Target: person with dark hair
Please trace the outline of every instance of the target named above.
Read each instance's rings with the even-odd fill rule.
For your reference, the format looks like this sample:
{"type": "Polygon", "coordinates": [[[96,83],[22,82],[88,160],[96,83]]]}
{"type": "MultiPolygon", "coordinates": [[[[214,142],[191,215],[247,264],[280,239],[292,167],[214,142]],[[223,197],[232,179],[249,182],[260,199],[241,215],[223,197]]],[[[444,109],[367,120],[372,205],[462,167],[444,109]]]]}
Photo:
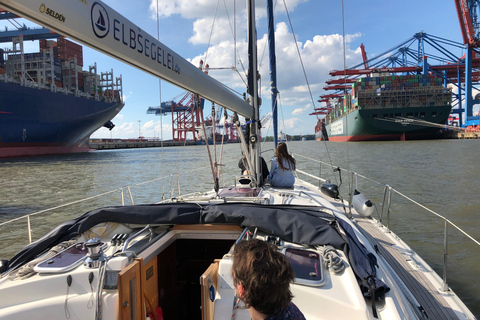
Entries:
{"type": "MultiPolygon", "coordinates": [[[[263,157],[260,157],[261,164],[262,180],[259,185],[263,185],[263,182],[267,179],[269,172],[268,167],[263,157]]],[[[239,160],[238,166],[241,170],[241,174],[245,175],[248,174],[247,171],[248,164],[246,159],[245,156],[241,156],[243,157],[239,160]]]]}
{"type": "Polygon", "coordinates": [[[293,188],[295,181],[295,177],[293,171],[296,167],[296,161],[288,152],[287,146],[285,142],[280,142],[277,147],[275,151],[275,156],[272,160],[270,172],[268,176],[271,186],[275,187],[286,188],[293,188]]]}
{"type": "Polygon", "coordinates": [[[305,317],[292,301],[293,296],[290,290],[290,283],[294,281],[295,276],[294,271],[290,265],[288,260],[274,245],[258,239],[253,239],[248,241],[242,241],[235,245],[233,256],[232,274],[235,291],[238,298],[242,301],[248,309],[253,320],[304,320],[305,317]]]}

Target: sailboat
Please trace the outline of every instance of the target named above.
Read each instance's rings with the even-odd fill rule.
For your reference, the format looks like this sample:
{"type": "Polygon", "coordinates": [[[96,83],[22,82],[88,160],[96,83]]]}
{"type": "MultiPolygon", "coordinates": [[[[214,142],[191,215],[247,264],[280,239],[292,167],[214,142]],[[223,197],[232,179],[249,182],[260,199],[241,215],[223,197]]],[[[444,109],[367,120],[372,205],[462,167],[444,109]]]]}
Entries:
{"type": "MultiPolygon", "coordinates": [[[[102,208],[88,212],[71,221],[64,222],[39,239],[24,248],[9,260],[0,262],[0,319],[37,318],[41,316],[50,319],[249,319],[250,314],[236,297],[231,274],[233,247],[238,241],[256,239],[272,243],[286,255],[296,273],[295,281],[291,286],[294,302],[308,319],[476,319],[458,297],[421,257],[371,215],[369,200],[351,189],[351,201],[342,200],[337,185],[326,182],[319,188],[298,178],[293,189],[280,189],[260,184],[260,146],[257,141],[259,121],[252,121],[247,152],[248,174],[236,177],[234,185],[221,187],[216,179],[214,190],[177,197],[153,204],[102,208]]],[[[70,37],[167,80],[250,119],[259,119],[257,73],[254,0],[248,0],[250,64],[249,104],[231,92],[100,1],[93,2],[50,0],[47,5],[63,11],[68,18],[60,22],[38,11],[38,3],[30,0],[0,0],[1,6],[19,15],[27,17],[54,30],[59,28],[70,37]],[[143,33],[134,39],[148,39],[151,47],[157,48],[155,60],[115,40],[107,30],[96,29],[95,24],[84,23],[98,16],[99,11],[106,21],[121,23],[123,29],[143,33]]]]}

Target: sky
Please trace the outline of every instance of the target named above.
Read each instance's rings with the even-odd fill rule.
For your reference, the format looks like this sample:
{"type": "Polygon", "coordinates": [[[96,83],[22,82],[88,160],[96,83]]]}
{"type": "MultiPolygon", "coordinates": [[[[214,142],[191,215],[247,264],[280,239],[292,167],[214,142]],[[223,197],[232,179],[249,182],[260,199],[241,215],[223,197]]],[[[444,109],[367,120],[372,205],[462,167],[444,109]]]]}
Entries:
{"type": "MultiPolygon", "coordinates": [[[[432,35],[458,42],[462,41],[454,0],[394,1],[367,0],[363,1],[344,0],[345,56],[343,51],[342,0],[274,0],[276,29],[275,33],[277,66],[277,87],[280,93],[278,118],[279,130],[291,135],[313,134],[318,117],[308,115],[323,105],[317,101],[320,95],[328,93],[323,88],[331,70],[341,70],[362,62],[360,46],[363,42],[369,59],[411,38],[416,33],[422,31],[432,35]]],[[[245,8],[245,0],[157,0],[126,0],[106,0],[105,3],[195,65],[202,59],[213,68],[222,70],[210,70],[208,74],[241,93],[245,92],[243,66],[247,67],[245,8]],[[235,20],[236,38],[232,35],[235,20]],[[238,72],[233,71],[231,67],[236,67],[238,72]]],[[[161,101],[168,101],[186,92],[178,88],[90,48],[84,47],[84,69],[96,61],[99,72],[113,70],[115,76],[122,75],[125,107],[112,121],[117,126],[111,131],[103,127],[93,134],[91,138],[114,138],[161,137],[166,140],[172,138],[172,123],[171,114],[162,118],[145,112],[151,106],[158,106],[161,101]]],[[[258,56],[260,65],[262,105],[260,111],[261,116],[271,112],[269,64],[267,41],[266,0],[257,0],[256,7],[257,22],[258,56]]],[[[28,42],[25,52],[38,52],[38,42],[28,42]]],[[[272,135],[271,123],[267,123],[261,135],[272,135]]],[[[0,21],[0,27],[8,26],[12,29],[11,25],[5,21],[0,21]]],[[[209,115],[211,108],[206,106],[205,115],[209,115]]],[[[455,54],[462,55],[462,49],[456,49],[455,54]]],[[[8,47],[4,42],[0,48],[8,47]]]]}

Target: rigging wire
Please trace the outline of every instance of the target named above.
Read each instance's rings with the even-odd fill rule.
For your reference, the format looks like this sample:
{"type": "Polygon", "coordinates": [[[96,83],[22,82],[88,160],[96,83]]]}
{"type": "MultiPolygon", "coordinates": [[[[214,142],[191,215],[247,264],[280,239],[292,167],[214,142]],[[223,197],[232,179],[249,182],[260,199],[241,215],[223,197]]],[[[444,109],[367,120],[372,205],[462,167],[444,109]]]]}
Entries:
{"type": "Polygon", "coordinates": [[[292,35],[294,39],[294,41],[300,61],[307,86],[312,104],[313,108],[315,108],[315,104],[308,80],[305,69],[302,57],[299,49],[298,44],[293,27],[285,0],[283,0],[284,5],[288,20],[292,31],[292,35]]]}
{"type": "MultiPolygon", "coordinates": [[[[244,84],[247,85],[246,79],[247,75],[245,68],[241,59],[239,61],[241,65],[243,70],[244,76],[240,73],[236,66],[236,59],[237,54],[240,55],[237,48],[236,39],[236,1],[234,1],[234,23],[233,29],[230,17],[228,13],[228,9],[225,0],[223,0],[227,17],[234,40],[234,62],[232,67],[207,68],[210,70],[225,70],[227,69],[232,70],[237,73],[244,84]]],[[[218,0],[210,32],[209,40],[208,42],[204,60],[207,65],[207,58],[209,49],[211,44],[211,40],[213,36],[213,31],[219,6],[220,0],[218,0]]],[[[236,94],[242,95],[234,90],[231,91],[238,93],[236,94]]]]}
{"type": "MultiPolygon", "coordinates": [[[[283,110],[281,100],[280,98],[281,96],[279,92],[277,94],[277,104],[279,103],[280,105],[279,109],[281,113],[283,129],[286,131],[286,130],[285,121],[283,113],[283,110]]],[[[286,136],[286,132],[285,133],[285,138],[287,141],[286,136]]]]}
{"type": "MultiPolygon", "coordinates": [[[[163,115],[160,115],[160,128],[161,150],[161,175],[163,178],[164,172],[164,149],[163,128],[163,115]]],[[[158,0],[156,2],[156,8],[157,30],[157,40],[160,41],[160,35],[159,14],[159,5],[158,0]]],[[[161,89],[161,80],[159,77],[159,97],[160,109],[162,108],[161,89]]],[[[162,180],[162,200],[165,199],[165,190],[164,183],[162,180]]]]}
{"type": "MultiPolygon", "coordinates": [[[[181,165],[184,163],[183,160],[185,153],[186,148],[187,136],[188,132],[186,133],[185,134],[185,139],[182,148],[182,150],[179,161],[176,163],[178,163],[176,172],[177,180],[178,195],[180,195],[181,194],[180,189],[180,184],[179,180],[181,165]]],[[[193,114],[195,110],[194,109],[195,105],[197,105],[197,108],[200,108],[200,101],[199,101],[196,96],[194,101],[198,101],[197,102],[190,105],[191,113],[193,114]]],[[[173,181],[173,174],[171,175],[170,184],[170,192],[171,196],[169,197],[173,198],[173,188],[174,190],[173,181]]],[[[202,113],[202,120],[203,118],[203,111],[202,113]]],[[[173,136],[172,139],[174,138],[173,136]]]]}
{"type": "MultiPolygon", "coordinates": [[[[305,78],[312,103],[313,108],[315,109],[315,103],[313,97],[308,80],[301,55],[300,52],[293,27],[288,11],[285,0],[283,0],[284,5],[292,33],[297,50],[297,53],[299,56],[305,78]]],[[[333,169],[333,162],[330,155],[325,139],[323,139],[324,144],[328,159],[333,169]]],[[[336,176],[334,175],[335,180],[338,186],[338,181],[336,176]]],[[[342,1],[342,17],[343,15],[343,0],[342,1]]],[[[344,51],[344,57],[345,55],[345,49],[344,51]]],[[[283,112],[282,114],[282,119],[283,117],[283,112]]],[[[318,120],[318,116],[317,114],[317,118],[318,120]]]]}
{"type": "MultiPolygon", "coordinates": [[[[213,181],[215,186],[216,178],[216,173],[213,162],[212,161],[212,157],[209,146],[208,139],[208,138],[206,134],[205,122],[204,118],[203,111],[201,111],[201,123],[204,134],[204,137],[210,164],[211,170],[213,177],[213,181]]],[[[199,99],[197,94],[197,100],[199,99]]],[[[218,190],[214,190],[217,192],[218,192],[218,190]]]]}
{"type": "MultiPolygon", "coordinates": [[[[346,54],[345,33],[345,29],[344,8],[344,0],[342,0],[342,33],[343,51],[344,83],[345,88],[344,91],[344,105],[347,103],[346,98],[347,94],[346,83],[346,54]]],[[[349,173],[350,171],[349,150],[349,144],[348,137],[349,133],[348,128],[348,119],[346,118],[348,114],[344,116],[346,128],[346,151],[347,155],[346,157],[347,165],[347,169],[349,173]]],[[[351,179],[349,174],[348,175],[349,183],[351,179]]],[[[348,107],[346,110],[347,110],[348,113],[348,107]]],[[[340,120],[343,122],[343,119],[340,120]]]]}
{"type": "Polygon", "coordinates": [[[218,0],[217,3],[213,19],[208,42],[204,60],[205,60],[205,64],[206,66],[207,62],[208,51],[210,47],[212,37],[213,33],[213,29],[215,24],[216,17],[218,10],[220,0],[218,0]]]}

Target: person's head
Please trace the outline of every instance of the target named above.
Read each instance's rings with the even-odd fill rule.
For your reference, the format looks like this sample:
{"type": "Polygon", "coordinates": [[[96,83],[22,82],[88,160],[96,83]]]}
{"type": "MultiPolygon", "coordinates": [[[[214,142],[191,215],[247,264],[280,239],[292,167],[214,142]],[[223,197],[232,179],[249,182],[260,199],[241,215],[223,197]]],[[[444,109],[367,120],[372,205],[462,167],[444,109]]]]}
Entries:
{"type": "Polygon", "coordinates": [[[287,146],[285,142],[279,142],[277,146],[276,151],[275,150],[276,155],[280,155],[279,154],[284,156],[288,155],[288,151],[287,146]]]}
{"type": "Polygon", "coordinates": [[[287,146],[285,142],[280,142],[280,144],[279,142],[275,151],[275,155],[278,159],[278,163],[281,169],[283,170],[287,169],[283,167],[283,159],[289,160],[290,165],[291,163],[290,168],[286,168],[294,170],[296,164],[295,160],[288,152],[287,146]]]}
{"type": "Polygon", "coordinates": [[[274,245],[258,239],[254,239],[247,241],[242,241],[235,245],[233,256],[232,276],[237,295],[245,304],[249,308],[251,307],[260,312],[266,315],[275,315],[288,306],[293,297],[289,287],[295,276],[294,272],[287,259],[274,245]]]}

